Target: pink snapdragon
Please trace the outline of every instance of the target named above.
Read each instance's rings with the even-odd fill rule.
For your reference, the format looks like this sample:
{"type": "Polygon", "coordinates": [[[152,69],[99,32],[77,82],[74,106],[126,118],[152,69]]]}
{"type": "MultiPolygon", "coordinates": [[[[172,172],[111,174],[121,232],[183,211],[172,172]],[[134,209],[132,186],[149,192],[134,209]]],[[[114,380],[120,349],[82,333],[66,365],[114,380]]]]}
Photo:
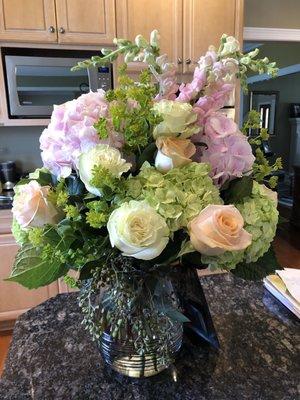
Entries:
{"type": "MultiPolygon", "coordinates": [[[[58,177],[66,177],[70,175],[73,169],[77,170],[77,164],[79,155],[97,144],[101,142],[97,133],[93,125],[100,117],[106,117],[108,110],[108,104],[105,98],[105,93],[102,89],[97,92],[91,92],[82,95],[78,98],[60,105],[55,105],[51,118],[50,124],[43,132],[40,138],[40,147],[42,151],[42,159],[45,167],[58,177]]],[[[113,141],[119,141],[114,138],[108,138],[113,141]]]]}
{"type": "Polygon", "coordinates": [[[179,86],[177,83],[176,70],[176,66],[172,63],[168,62],[167,55],[163,55],[156,58],[156,62],[158,66],[162,69],[160,74],[154,74],[159,83],[159,94],[155,98],[155,100],[160,100],[164,99],[171,100],[176,100],[176,94],[178,90],[179,86]]]}
{"type": "Polygon", "coordinates": [[[177,99],[178,101],[187,102],[195,98],[195,97],[203,88],[206,83],[206,72],[205,70],[198,67],[196,67],[194,72],[193,79],[190,83],[185,84],[181,84],[179,88],[180,92],[180,93],[177,99]]]}

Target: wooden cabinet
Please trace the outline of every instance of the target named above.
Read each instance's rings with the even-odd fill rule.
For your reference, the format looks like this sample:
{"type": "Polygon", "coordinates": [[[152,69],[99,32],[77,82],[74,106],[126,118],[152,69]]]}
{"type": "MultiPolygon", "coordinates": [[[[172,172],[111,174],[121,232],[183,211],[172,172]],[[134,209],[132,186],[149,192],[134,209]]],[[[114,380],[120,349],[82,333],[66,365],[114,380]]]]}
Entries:
{"type": "MultiPolygon", "coordinates": [[[[132,39],[140,33],[148,39],[150,32],[154,29],[158,29],[161,36],[161,54],[167,53],[170,61],[177,63],[179,73],[188,73],[193,71],[195,64],[201,55],[205,53],[209,45],[218,45],[220,38],[223,33],[236,36],[241,40],[242,34],[243,0],[154,0],[146,2],[138,0],[118,0],[118,6],[116,10],[117,20],[117,36],[132,39]]],[[[131,63],[130,69],[141,70],[141,64],[139,63],[131,63]]]]}
{"type": "Polygon", "coordinates": [[[183,73],[192,71],[200,56],[204,54],[207,50],[209,45],[218,46],[223,33],[234,36],[241,40],[242,36],[243,1],[239,0],[183,0],[183,46],[182,50],[183,64],[183,73]]]}
{"type": "Polygon", "coordinates": [[[0,40],[23,42],[33,42],[85,44],[111,44],[115,35],[115,0],[0,0],[0,40]]]}
{"type": "Polygon", "coordinates": [[[118,0],[116,12],[117,20],[117,37],[122,38],[127,38],[133,40],[140,33],[149,40],[149,36],[152,30],[158,29],[161,36],[161,54],[167,53],[171,62],[177,62],[181,55],[182,41],[182,0],[153,0],[149,1],[131,0],[118,0]]]}
{"type": "Polygon", "coordinates": [[[59,291],[59,285],[57,281],[48,286],[33,290],[29,290],[16,283],[8,282],[4,281],[10,274],[14,259],[19,247],[16,243],[10,231],[11,220],[11,214],[9,210],[1,210],[0,213],[0,330],[10,329],[14,324],[14,322],[19,315],[31,308],[37,305],[51,297],[56,295],[59,291]]]}
{"type": "Polygon", "coordinates": [[[58,33],[58,43],[93,44],[111,44],[116,34],[115,29],[115,4],[114,0],[56,0],[57,25],[58,33]]]}
{"type": "Polygon", "coordinates": [[[46,42],[50,43],[57,42],[55,4],[55,0],[0,0],[0,40],[23,42],[46,42]]]}

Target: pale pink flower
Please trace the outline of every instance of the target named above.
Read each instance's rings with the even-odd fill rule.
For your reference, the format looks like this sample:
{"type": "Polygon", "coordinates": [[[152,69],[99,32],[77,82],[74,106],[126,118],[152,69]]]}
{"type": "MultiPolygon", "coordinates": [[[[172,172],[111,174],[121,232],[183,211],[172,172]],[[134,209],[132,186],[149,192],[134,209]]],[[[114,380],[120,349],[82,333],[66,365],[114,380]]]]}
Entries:
{"type": "MultiPolygon", "coordinates": [[[[55,105],[51,118],[50,124],[43,132],[40,138],[40,145],[42,152],[41,156],[45,167],[58,177],[66,177],[70,175],[72,171],[77,168],[78,160],[79,155],[97,144],[101,142],[96,130],[93,126],[96,121],[101,117],[106,117],[108,112],[108,103],[105,98],[105,93],[102,89],[97,92],[91,92],[82,95],[78,98],[60,105],[55,105]]],[[[114,142],[115,138],[109,137],[108,141],[114,142]]]]}
{"type": "Polygon", "coordinates": [[[205,135],[202,136],[202,142],[206,144],[207,148],[202,146],[202,155],[198,161],[210,163],[211,167],[211,175],[216,185],[221,186],[227,181],[241,176],[250,172],[252,168],[255,158],[252,152],[252,149],[246,137],[241,132],[237,132],[218,139],[213,139],[205,135]]]}
{"type": "Polygon", "coordinates": [[[207,117],[204,124],[204,134],[212,139],[216,139],[227,136],[234,133],[238,131],[238,127],[236,123],[232,119],[227,117],[223,114],[219,112],[214,112],[207,117]]]}
{"type": "Polygon", "coordinates": [[[237,208],[232,205],[210,205],[205,208],[189,223],[188,228],[192,245],[196,250],[202,254],[212,256],[223,254],[226,251],[236,251],[245,249],[252,243],[252,235],[250,234],[243,228],[244,222],[243,218],[237,208]]]}
{"type": "Polygon", "coordinates": [[[46,186],[42,187],[37,181],[33,180],[26,184],[17,186],[15,190],[16,192],[13,203],[13,207],[12,210],[14,217],[20,226],[24,228],[29,227],[41,227],[47,224],[55,224],[59,221],[60,213],[47,198],[48,194],[50,190],[50,186],[46,186]]]}
{"type": "Polygon", "coordinates": [[[167,55],[162,55],[156,58],[156,62],[161,69],[161,73],[155,75],[159,83],[159,94],[155,98],[155,100],[160,100],[164,99],[171,100],[175,100],[177,91],[179,87],[177,83],[176,66],[172,63],[168,62],[167,55]]]}
{"type": "Polygon", "coordinates": [[[180,92],[179,96],[177,97],[177,101],[188,102],[195,98],[197,95],[203,88],[206,83],[206,71],[203,69],[198,68],[200,67],[196,67],[194,72],[193,79],[190,83],[185,84],[181,84],[179,88],[180,92]]]}

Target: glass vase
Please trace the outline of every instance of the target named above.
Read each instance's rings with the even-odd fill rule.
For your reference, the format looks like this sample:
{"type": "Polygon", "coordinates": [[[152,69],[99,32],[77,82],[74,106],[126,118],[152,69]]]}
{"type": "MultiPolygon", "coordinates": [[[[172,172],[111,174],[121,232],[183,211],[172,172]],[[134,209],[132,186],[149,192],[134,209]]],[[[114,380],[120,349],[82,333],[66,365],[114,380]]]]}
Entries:
{"type": "MultiPolygon", "coordinates": [[[[118,337],[113,337],[107,330],[102,334],[99,343],[100,350],[104,360],[111,368],[120,373],[127,376],[136,378],[153,376],[170,366],[173,362],[182,345],[183,329],[182,322],[176,320],[176,315],[178,304],[178,299],[174,292],[172,284],[170,280],[166,278],[162,278],[159,282],[159,293],[156,304],[153,309],[147,309],[147,319],[151,321],[152,314],[159,315],[159,325],[156,330],[148,327],[148,332],[146,348],[139,352],[135,334],[129,325],[126,330],[119,332],[118,337]]],[[[141,306],[141,315],[136,315],[141,321],[145,319],[144,308],[141,306]]],[[[143,297],[143,301],[148,301],[146,292],[143,297]]]]}
{"type": "MultiPolygon", "coordinates": [[[[172,364],[182,344],[184,316],[180,313],[178,297],[175,293],[170,279],[166,277],[147,275],[138,280],[134,280],[131,273],[126,285],[116,289],[116,285],[99,286],[98,280],[87,280],[81,289],[80,305],[84,315],[83,323],[98,345],[104,360],[112,369],[124,375],[137,378],[155,375],[167,368],[172,364]]],[[[125,275],[121,275],[122,283],[127,279],[125,275]]]]}

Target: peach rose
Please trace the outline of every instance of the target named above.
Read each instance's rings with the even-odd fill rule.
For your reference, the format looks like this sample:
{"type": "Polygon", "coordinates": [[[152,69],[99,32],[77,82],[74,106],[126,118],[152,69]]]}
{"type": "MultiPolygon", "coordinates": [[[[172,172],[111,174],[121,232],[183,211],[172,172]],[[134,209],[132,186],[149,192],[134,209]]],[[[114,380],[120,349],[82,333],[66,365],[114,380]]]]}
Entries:
{"type": "Polygon", "coordinates": [[[232,251],[243,250],[251,244],[252,236],[243,228],[244,222],[243,218],[239,211],[232,205],[209,205],[199,213],[200,214],[191,221],[188,226],[191,242],[194,248],[202,254],[211,256],[223,254],[226,251],[232,251]]]}
{"type": "Polygon", "coordinates": [[[159,171],[163,172],[167,172],[171,169],[175,167],[179,167],[187,164],[191,162],[191,157],[196,153],[196,148],[194,144],[188,139],[183,139],[171,137],[166,137],[160,136],[156,141],[156,143],[158,150],[155,161],[155,166],[159,171]]]}
{"type": "Polygon", "coordinates": [[[33,180],[27,184],[21,185],[16,187],[16,193],[14,198],[12,210],[14,217],[21,227],[25,228],[28,227],[41,227],[46,224],[54,224],[58,222],[59,218],[59,212],[52,203],[47,200],[47,196],[51,186],[46,186],[42,187],[37,181],[33,180]]]}

